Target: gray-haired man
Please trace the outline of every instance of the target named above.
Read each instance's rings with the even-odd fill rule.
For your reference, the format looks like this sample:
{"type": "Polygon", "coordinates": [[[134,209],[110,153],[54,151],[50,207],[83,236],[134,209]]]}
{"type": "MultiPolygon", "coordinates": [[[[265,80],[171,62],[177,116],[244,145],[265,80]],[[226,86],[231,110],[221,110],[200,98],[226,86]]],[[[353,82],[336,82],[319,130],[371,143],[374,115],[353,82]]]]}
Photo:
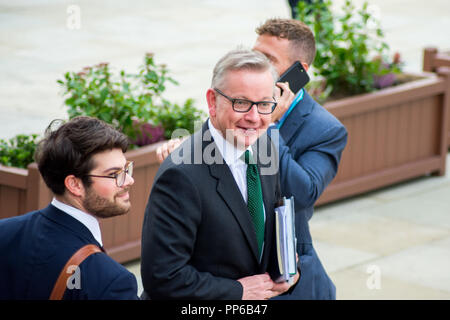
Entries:
{"type": "Polygon", "coordinates": [[[146,297],[153,299],[267,299],[287,291],[290,286],[286,283],[274,283],[267,273],[274,237],[274,208],[279,198],[278,185],[278,171],[265,175],[260,173],[261,148],[252,148],[269,126],[272,112],[276,106],[273,96],[277,75],[267,58],[260,53],[249,50],[240,49],[229,52],[217,63],[213,75],[212,86],[206,93],[210,117],[203,125],[202,129],[185,141],[178,150],[184,150],[177,165],[170,156],[165,160],[157,173],[146,210],[143,228],[141,273],[146,297]],[[202,163],[193,160],[200,149],[202,163]]]}

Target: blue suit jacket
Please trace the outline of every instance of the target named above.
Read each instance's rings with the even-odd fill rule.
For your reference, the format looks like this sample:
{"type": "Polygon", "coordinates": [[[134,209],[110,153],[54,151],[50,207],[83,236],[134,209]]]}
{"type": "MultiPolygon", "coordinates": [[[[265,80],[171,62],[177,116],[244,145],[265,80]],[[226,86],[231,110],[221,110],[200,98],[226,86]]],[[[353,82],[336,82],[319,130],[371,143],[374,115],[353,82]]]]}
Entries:
{"type": "MultiPolygon", "coordinates": [[[[48,299],[59,274],[66,263],[77,250],[87,244],[94,244],[100,246],[91,233],[84,225],[72,217],[50,204],[47,208],[16,217],[0,220],[0,299],[38,300],[48,299]]],[[[79,265],[80,289],[66,289],[63,299],[137,299],[137,284],[134,275],[104,253],[97,253],[90,256],[79,265]]]]}
{"type": "Polygon", "coordinates": [[[313,247],[308,221],[312,217],[314,204],[326,187],[336,175],[341,155],[347,141],[347,132],[344,126],[330,113],[310,97],[305,91],[303,98],[286,119],[280,130],[280,168],[281,190],[282,195],[289,197],[293,195],[295,200],[297,248],[301,269],[301,277],[299,283],[290,294],[279,297],[277,299],[336,299],[336,290],[334,285],[324,269],[313,247]]]}

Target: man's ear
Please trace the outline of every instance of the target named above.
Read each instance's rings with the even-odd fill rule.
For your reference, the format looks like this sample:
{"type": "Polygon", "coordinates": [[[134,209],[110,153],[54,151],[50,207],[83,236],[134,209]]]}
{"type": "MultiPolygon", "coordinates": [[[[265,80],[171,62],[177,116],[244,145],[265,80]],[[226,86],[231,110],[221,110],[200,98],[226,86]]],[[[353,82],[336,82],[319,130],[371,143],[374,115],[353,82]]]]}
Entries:
{"type": "Polygon", "coordinates": [[[216,95],[214,89],[210,88],[209,88],[206,93],[206,97],[208,105],[209,112],[210,118],[215,118],[216,116],[216,95]]]}
{"type": "Polygon", "coordinates": [[[301,62],[302,65],[306,72],[307,70],[308,72],[309,66],[307,63],[303,62],[301,62]]]}
{"type": "Polygon", "coordinates": [[[80,197],[84,196],[85,192],[84,186],[80,178],[78,178],[73,175],[67,175],[64,181],[65,187],[68,192],[74,196],[79,197],[80,197]]]}

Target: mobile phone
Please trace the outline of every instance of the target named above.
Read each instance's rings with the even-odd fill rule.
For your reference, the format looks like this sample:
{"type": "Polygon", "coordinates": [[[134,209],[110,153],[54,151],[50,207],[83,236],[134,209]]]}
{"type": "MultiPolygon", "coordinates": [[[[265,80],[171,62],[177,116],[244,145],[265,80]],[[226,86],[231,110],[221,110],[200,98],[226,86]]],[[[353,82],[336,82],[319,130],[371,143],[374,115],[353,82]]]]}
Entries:
{"type": "Polygon", "coordinates": [[[280,77],[278,82],[288,82],[290,87],[291,91],[295,94],[308,83],[310,79],[307,73],[300,62],[301,61],[295,61],[280,77]]]}

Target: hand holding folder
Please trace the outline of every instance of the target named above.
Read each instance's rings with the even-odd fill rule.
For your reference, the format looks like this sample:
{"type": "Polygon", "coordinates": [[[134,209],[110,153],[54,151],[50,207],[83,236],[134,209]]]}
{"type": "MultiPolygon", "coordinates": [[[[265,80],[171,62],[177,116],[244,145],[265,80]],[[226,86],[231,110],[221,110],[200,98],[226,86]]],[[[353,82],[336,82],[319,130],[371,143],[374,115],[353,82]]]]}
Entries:
{"type": "Polygon", "coordinates": [[[281,202],[281,205],[275,209],[275,256],[273,260],[274,267],[272,267],[271,277],[276,282],[282,282],[286,281],[291,285],[297,272],[296,246],[295,225],[294,197],[287,199],[284,197],[281,202]]]}

